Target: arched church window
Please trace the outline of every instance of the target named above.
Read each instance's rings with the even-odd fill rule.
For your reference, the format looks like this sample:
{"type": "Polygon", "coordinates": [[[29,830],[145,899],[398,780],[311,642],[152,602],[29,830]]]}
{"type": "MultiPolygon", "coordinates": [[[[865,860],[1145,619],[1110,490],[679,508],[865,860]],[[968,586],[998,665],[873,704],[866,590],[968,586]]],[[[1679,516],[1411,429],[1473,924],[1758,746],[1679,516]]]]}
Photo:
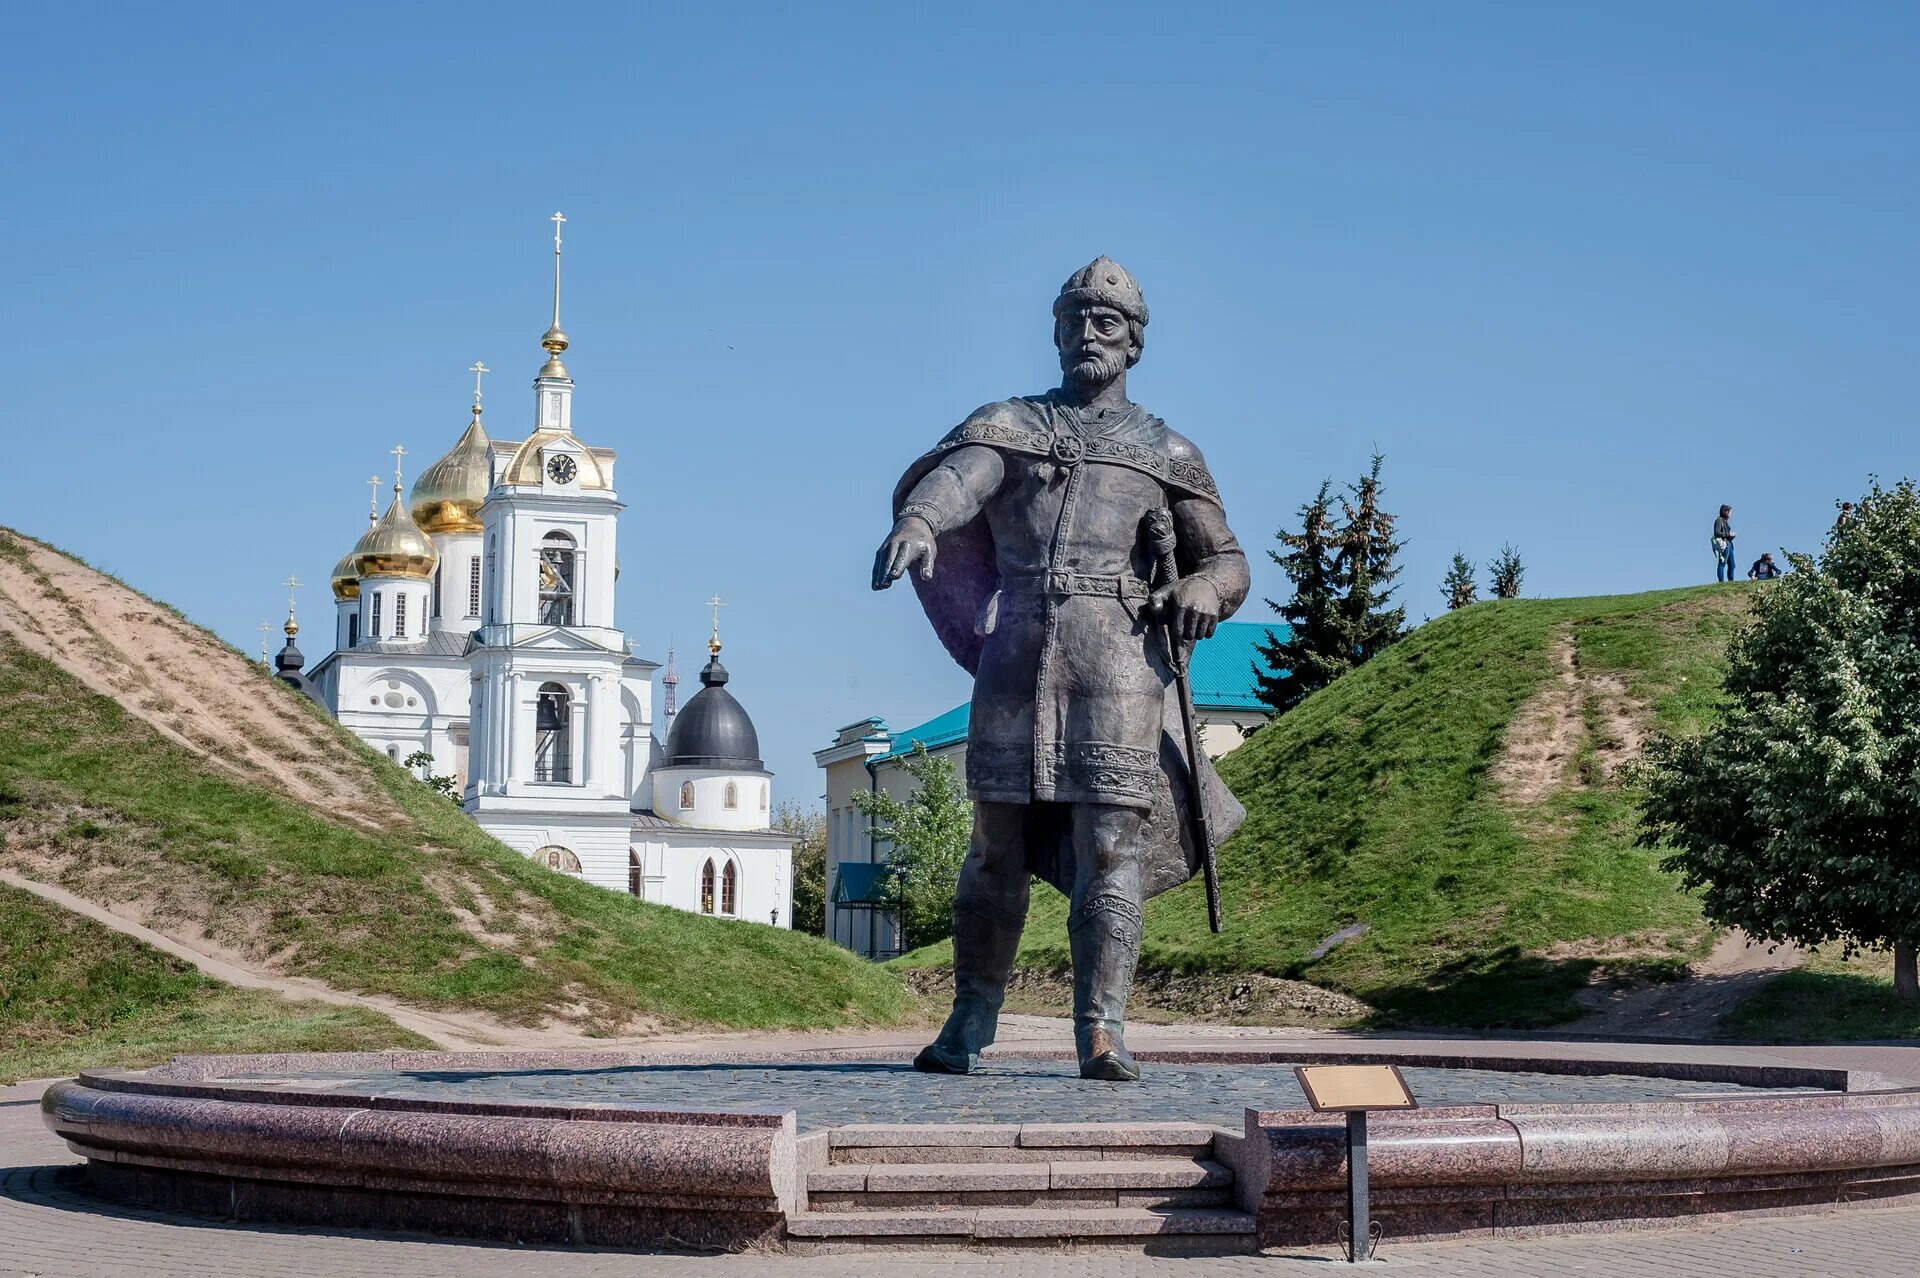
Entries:
{"type": "Polygon", "coordinates": [[[736,915],[738,911],[737,906],[738,875],[735,863],[729,861],[726,865],[722,876],[721,913],[728,915],[736,915]]]}
{"type": "Polygon", "coordinates": [[[381,612],[382,592],[373,592],[371,599],[371,611],[369,631],[369,639],[379,639],[381,631],[381,612]]]}
{"type": "MultiPolygon", "coordinates": [[[[496,535],[489,534],[488,547],[486,557],[486,572],[487,580],[497,583],[498,579],[495,571],[496,561],[496,535]]],[[[495,611],[491,603],[488,608],[487,624],[493,624],[496,620],[495,611]]],[[[497,584],[495,590],[496,595],[498,591],[497,584]]]]}
{"type": "Polygon", "coordinates": [[[407,638],[407,612],[406,608],[407,598],[404,590],[395,593],[394,620],[393,633],[395,638],[402,639],[407,638]]]}
{"type": "Polygon", "coordinates": [[[700,904],[702,914],[710,914],[714,913],[715,897],[715,866],[710,858],[702,868],[700,904]]]}
{"type": "Polygon", "coordinates": [[[551,682],[542,685],[537,695],[535,713],[536,721],[534,779],[539,782],[571,783],[571,715],[570,694],[563,685],[551,682]]]}
{"type": "Polygon", "coordinates": [[[541,624],[561,626],[574,624],[574,599],[576,588],[576,555],[573,539],[564,532],[554,531],[545,536],[539,550],[540,607],[539,620],[541,624]]]}
{"type": "Polygon", "coordinates": [[[565,873],[578,874],[582,872],[582,866],[576,854],[571,850],[559,845],[549,845],[534,852],[534,859],[550,869],[565,873]]]}
{"type": "Polygon", "coordinates": [[[356,611],[348,615],[347,622],[347,646],[351,648],[357,645],[359,637],[358,615],[356,611]]]}
{"type": "Polygon", "coordinates": [[[682,783],[679,794],[679,805],[682,811],[690,810],[694,807],[695,793],[694,783],[690,780],[682,783]]]}
{"type": "Polygon", "coordinates": [[[724,808],[728,810],[736,810],[738,806],[738,790],[737,783],[730,780],[725,785],[723,801],[724,808]]]}
{"type": "Polygon", "coordinates": [[[386,752],[390,760],[396,763],[399,763],[399,754],[397,745],[390,744],[386,748],[386,752]]]}
{"type": "Polygon", "coordinates": [[[630,848],[629,857],[629,894],[638,897],[643,895],[642,886],[642,865],[637,853],[630,848]]]}
{"type": "Polygon", "coordinates": [[[766,812],[769,808],[770,790],[769,783],[762,781],[760,788],[759,807],[762,812],[766,812]]]}
{"type": "Polygon", "coordinates": [[[444,565],[438,565],[434,570],[431,616],[437,618],[443,616],[442,598],[444,565]]]}
{"type": "Polygon", "coordinates": [[[468,602],[467,613],[468,618],[478,618],[481,610],[481,584],[482,580],[481,561],[477,555],[469,558],[468,602]]]}

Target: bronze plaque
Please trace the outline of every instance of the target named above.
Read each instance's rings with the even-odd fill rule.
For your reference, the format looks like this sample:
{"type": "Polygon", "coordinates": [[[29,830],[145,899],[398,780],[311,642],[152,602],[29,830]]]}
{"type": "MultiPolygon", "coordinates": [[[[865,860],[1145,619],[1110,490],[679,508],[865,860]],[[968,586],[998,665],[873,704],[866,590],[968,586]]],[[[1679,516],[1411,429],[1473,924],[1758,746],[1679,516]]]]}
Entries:
{"type": "Polygon", "coordinates": [[[1359,1110],[1416,1109],[1418,1105],[1396,1065],[1316,1065],[1295,1067],[1296,1077],[1312,1109],[1317,1112],[1347,1112],[1359,1110]]]}

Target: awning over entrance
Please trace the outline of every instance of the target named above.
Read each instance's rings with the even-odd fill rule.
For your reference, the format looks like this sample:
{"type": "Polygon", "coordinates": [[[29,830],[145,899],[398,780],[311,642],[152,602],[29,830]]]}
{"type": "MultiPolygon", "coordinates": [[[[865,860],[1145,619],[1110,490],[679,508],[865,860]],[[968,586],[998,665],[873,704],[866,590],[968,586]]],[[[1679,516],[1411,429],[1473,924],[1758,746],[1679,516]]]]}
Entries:
{"type": "Polygon", "coordinates": [[[886,882],[891,867],[885,863],[857,863],[849,862],[838,865],[832,900],[837,905],[843,907],[876,909],[889,908],[892,903],[887,899],[886,882]]]}

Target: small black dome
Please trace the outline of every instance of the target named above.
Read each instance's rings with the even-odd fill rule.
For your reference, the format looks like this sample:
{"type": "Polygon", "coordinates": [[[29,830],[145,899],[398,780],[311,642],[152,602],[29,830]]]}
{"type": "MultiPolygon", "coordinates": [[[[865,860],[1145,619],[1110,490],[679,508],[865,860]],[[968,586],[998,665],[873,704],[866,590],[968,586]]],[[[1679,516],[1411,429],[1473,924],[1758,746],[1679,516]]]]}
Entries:
{"type": "Polygon", "coordinates": [[[735,768],[744,771],[764,771],[755,727],[744,708],[724,687],[730,677],[715,655],[699,675],[703,687],[675,716],[667,741],[663,766],[735,768]]]}

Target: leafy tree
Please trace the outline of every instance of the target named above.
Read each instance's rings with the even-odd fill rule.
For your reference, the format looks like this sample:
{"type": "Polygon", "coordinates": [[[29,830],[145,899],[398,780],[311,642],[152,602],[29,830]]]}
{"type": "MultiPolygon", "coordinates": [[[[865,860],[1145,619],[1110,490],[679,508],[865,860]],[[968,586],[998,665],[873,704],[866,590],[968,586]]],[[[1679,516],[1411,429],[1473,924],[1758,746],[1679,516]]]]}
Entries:
{"type": "Polygon", "coordinates": [[[434,759],[430,752],[419,750],[409,754],[401,764],[421,782],[456,804],[463,802],[454,775],[434,775],[431,771],[434,759]]]}
{"type": "Polygon", "coordinates": [[[854,806],[877,821],[876,837],[891,846],[886,890],[889,906],[899,912],[906,948],[916,948],[948,937],[952,931],[951,913],[958,875],[970,840],[972,813],[949,760],[929,755],[923,743],[915,742],[912,753],[899,764],[917,785],[910,797],[902,801],[883,790],[853,793],[854,806]]]}
{"type": "Polygon", "coordinates": [[[1832,528],[1820,559],[1791,554],[1794,573],[1754,593],[1750,625],[1730,643],[1723,719],[1697,738],[1657,734],[1647,745],[1639,842],[1676,848],[1665,864],[1701,895],[1707,917],[1766,941],[1894,950],[1896,996],[1920,1002],[1915,956],[1920,936],[1920,774],[1920,675],[1920,493],[1910,479],[1887,491],[1876,481],[1848,520],[1832,528]]]}
{"type": "Polygon", "coordinates": [[[1462,608],[1476,601],[1475,565],[1460,552],[1456,551],[1448,571],[1444,578],[1440,588],[1450,610],[1462,608]]]}
{"type": "Polygon", "coordinates": [[[1519,597],[1524,569],[1519,553],[1510,543],[1503,546],[1491,565],[1491,589],[1496,598],[1507,599],[1519,597]]]}
{"type": "Polygon", "coordinates": [[[792,926],[794,930],[824,936],[826,923],[826,819],[819,809],[805,807],[795,800],[783,800],[775,809],[772,822],[775,827],[792,833],[795,837],[792,859],[792,926]]]}
{"type": "Polygon", "coordinates": [[[1341,503],[1344,522],[1338,536],[1334,578],[1337,600],[1334,612],[1340,629],[1341,651],[1351,655],[1348,668],[1361,665],[1402,637],[1406,630],[1404,606],[1389,606],[1400,570],[1396,558],[1406,544],[1395,537],[1397,517],[1381,509],[1383,454],[1374,453],[1369,472],[1349,486],[1341,503]]]}
{"type": "Polygon", "coordinates": [[[1297,533],[1280,530],[1274,536],[1287,548],[1284,553],[1270,549],[1266,552],[1294,584],[1294,597],[1283,605],[1268,599],[1267,605],[1287,622],[1291,633],[1283,641],[1270,630],[1258,650],[1267,668],[1255,663],[1256,695],[1277,714],[1286,711],[1309,693],[1331,681],[1352,664],[1335,617],[1333,530],[1330,526],[1334,501],[1331,480],[1323,480],[1315,497],[1298,508],[1302,529],[1297,533]]]}

